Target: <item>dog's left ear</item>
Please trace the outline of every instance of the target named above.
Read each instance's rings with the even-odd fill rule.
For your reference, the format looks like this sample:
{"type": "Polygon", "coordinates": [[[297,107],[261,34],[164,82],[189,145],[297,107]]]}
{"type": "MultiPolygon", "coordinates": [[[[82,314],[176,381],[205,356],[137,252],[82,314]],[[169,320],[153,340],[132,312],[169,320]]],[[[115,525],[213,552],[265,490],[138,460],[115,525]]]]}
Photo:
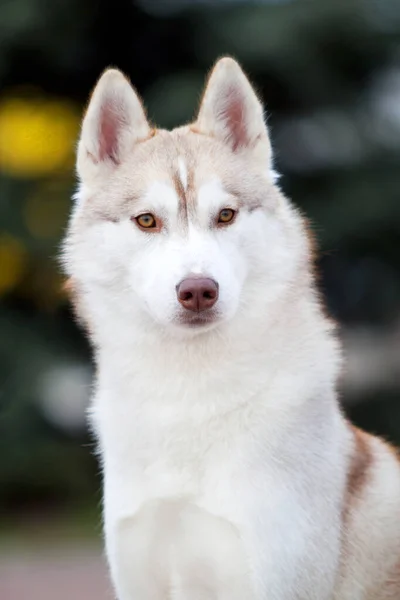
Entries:
{"type": "Polygon", "coordinates": [[[245,149],[263,149],[264,158],[270,159],[271,149],[268,133],[263,114],[263,108],[246,76],[237,62],[227,57],[219,60],[212,71],[207,84],[201,104],[197,120],[194,125],[195,130],[219,139],[229,146],[234,152],[245,149]]]}

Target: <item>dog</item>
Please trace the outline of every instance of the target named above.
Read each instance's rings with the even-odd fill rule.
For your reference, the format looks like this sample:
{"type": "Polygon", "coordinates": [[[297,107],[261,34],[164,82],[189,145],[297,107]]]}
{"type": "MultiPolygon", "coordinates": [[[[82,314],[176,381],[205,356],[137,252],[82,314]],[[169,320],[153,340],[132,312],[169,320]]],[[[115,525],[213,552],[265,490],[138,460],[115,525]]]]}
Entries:
{"type": "Polygon", "coordinates": [[[111,577],[119,600],[390,600],[400,599],[400,464],[394,450],[383,441],[351,426],[344,417],[338,403],[337,383],[343,363],[335,324],[326,316],[314,282],[314,245],[306,220],[284,196],[277,183],[269,134],[262,106],[246,75],[234,59],[227,57],[217,61],[208,80],[195,122],[169,131],[152,127],[136,92],[121,72],[109,68],[97,83],[84,118],[77,153],[79,187],[63,247],[63,264],[73,292],[74,307],[93,344],[97,375],[89,418],[98,441],[104,480],[104,537],[111,577]]]}

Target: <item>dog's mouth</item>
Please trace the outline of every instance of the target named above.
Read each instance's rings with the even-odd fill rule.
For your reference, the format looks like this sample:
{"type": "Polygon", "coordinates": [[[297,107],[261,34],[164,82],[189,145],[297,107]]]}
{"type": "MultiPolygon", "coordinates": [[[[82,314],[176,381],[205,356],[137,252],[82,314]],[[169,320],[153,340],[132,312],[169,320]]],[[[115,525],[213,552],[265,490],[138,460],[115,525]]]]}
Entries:
{"type": "Polygon", "coordinates": [[[180,314],[178,320],[179,325],[188,328],[197,329],[206,328],[214,324],[219,320],[219,316],[216,310],[210,310],[209,311],[195,312],[191,313],[187,312],[180,314]]]}

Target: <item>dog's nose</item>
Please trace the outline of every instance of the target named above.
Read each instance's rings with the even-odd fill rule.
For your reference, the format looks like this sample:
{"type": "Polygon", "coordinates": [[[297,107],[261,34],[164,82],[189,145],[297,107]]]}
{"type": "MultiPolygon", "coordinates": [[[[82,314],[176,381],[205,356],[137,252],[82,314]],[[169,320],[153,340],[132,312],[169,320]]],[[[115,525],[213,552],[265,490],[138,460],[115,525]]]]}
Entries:
{"type": "Polygon", "coordinates": [[[183,280],[177,287],[177,293],[178,301],[188,310],[196,312],[200,312],[210,308],[217,302],[218,296],[218,284],[213,280],[209,278],[196,278],[192,277],[183,280]]]}

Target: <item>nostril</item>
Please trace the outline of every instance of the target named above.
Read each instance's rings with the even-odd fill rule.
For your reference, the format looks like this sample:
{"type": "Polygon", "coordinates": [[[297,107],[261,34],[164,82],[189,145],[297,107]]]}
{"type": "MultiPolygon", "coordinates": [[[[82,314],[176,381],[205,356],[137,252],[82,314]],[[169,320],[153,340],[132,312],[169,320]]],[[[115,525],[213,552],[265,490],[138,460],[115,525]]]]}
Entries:
{"type": "Polygon", "coordinates": [[[186,302],[193,298],[193,293],[189,291],[184,292],[180,293],[179,297],[181,300],[186,302]]]}
{"type": "Polygon", "coordinates": [[[206,299],[213,300],[216,296],[216,291],[212,290],[205,290],[203,293],[203,297],[206,299]]]}

